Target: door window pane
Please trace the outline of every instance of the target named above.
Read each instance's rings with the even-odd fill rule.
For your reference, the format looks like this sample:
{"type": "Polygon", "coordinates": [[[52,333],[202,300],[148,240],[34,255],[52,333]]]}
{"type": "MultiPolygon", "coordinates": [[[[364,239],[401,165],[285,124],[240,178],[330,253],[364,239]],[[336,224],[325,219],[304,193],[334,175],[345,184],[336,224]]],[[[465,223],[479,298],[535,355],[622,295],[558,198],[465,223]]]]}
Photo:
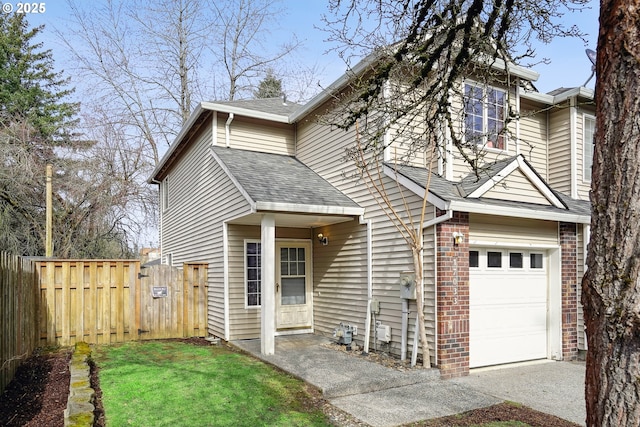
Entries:
{"type": "Polygon", "coordinates": [[[284,305],[305,304],[305,277],[287,278],[282,277],[282,281],[281,304],[284,305]]]}
{"type": "Polygon", "coordinates": [[[500,252],[494,252],[488,251],[487,254],[487,266],[491,268],[501,268],[502,266],[502,253],[500,252]]]}

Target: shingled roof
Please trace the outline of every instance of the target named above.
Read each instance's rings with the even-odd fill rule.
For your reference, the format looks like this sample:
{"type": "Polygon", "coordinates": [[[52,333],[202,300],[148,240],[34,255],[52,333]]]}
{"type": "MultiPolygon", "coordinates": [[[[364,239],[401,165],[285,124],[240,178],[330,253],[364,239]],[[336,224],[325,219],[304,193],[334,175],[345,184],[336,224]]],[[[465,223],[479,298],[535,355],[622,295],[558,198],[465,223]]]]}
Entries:
{"type": "MultiPolygon", "coordinates": [[[[559,198],[566,207],[566,209],[559,208],[554,206],[523,202],[483,198],[472,198],[466,197],[503,170],[507,165],[516,159],[512,157],[486,165],[478,174],[472,173],[465,177],[460,182],[451,182],[432,172],[428,192],[445,202],[463,202],[480,206],[513,208],[560,214],[568,214],[586,217],[590,215],[590,202],[575,199],[552,189],[550,190],[559,198]]],[[[406,178],[422,188],[426,185],[429,172],[427,168],[402,165],[393,167],[396,173],[406,178]]]]}
{"type": "Polygon", "coordinates": [[[292,156],[221,147],[211,147],[214,153],[235,180],[254,202],[284,203],[300,205],[326,206],[348,208],[359,208],[359,205],[333,186],[304,164],[292,156]]]}
{"type": "Polygon", "coordinates": [[[278,97],[274,98],[267,98],[229,101],[215,101],[214,104],[231,106],[244,109],[249,110],[288,116],[298,110],[302,105],[286,101],[285,99],[278,97]]]}

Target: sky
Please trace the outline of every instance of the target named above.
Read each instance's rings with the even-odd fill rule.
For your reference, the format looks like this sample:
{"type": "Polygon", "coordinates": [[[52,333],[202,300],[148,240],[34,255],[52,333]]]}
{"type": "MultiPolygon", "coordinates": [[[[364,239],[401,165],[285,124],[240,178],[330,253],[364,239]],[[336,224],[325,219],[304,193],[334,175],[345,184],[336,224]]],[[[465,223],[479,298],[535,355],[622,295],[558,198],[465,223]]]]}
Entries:
{"type": "MultiPolygon", "coordinates": [[[[557,39],[547,45],[540,45],[537,49],[537,59],[547,58],[550,63],[537,65],[532,68],[541,75],[535,85],[540,92],[547,92],[560,87],[574,87],[583,85],[591,74],[591,64],[585,53],[585,48],[596,49],[599,2],[589,1],[587,9],[565,15],[564,22],[567,26],[576,25],[587,34],[588,44],[577,38],[557,39]]],[[[282,4],[286,11],[283,15],[280,24],[281,28],[273,34],[274,38],[287,37],[291,33],[295,33],[304,43],[303,49],[297,52],[298,60],[309,65],[317,65],[320,71],[319,77],[321,86],[326,87],[344,73],[345,65],[335,53],[325,53],[331,46],[324,41],[328,35],[316,27],[322,27],[321,15],[327,12],[327,2],[323,0],[282,0],[282,4]]],[[[68,15],[68,7],[65,0],[51,0],[42,2],[45,6],[45,13],[30,13],[27,18],[32,25],[45,24],[44,36],[45,48],[52,48],[57,68],[65,70],[65,57],[62,46],[57,41],[52,29],[64,30],[65,19],[68,15]]],[[[4,9],[9,3],[15,10],[18,6],[18,0],[2,1],[4,9]]],[[[594,88],[595,79],[592,79],[586,87],[594,88]]],[[[86,0],[95,4],[103,0],[86,0]]]]}

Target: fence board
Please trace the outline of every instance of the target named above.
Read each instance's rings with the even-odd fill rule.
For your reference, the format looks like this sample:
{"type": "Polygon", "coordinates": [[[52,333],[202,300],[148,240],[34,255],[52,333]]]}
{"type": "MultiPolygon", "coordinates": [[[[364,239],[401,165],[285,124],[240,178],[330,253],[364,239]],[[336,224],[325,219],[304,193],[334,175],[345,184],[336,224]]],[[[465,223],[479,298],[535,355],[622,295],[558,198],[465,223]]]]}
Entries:
{"type": "Polygon", "coordinates": [[[0,390],[1,394],[13,377],[17,368],[23,360],[29,357],[38,344],[39,318],[38,313],[39,301],[34,272],[29,261],[22,258],[5,253],[0,253],[0,390]]]}
{"type": "Polygon", "coordinates": [[[48,260],[34,262],[39,281],[38,286],[42,307],[39,325],[40,343],[44,345],[72,345],[80,341],[96,344],[105,344],[142,339],[174,338],[207,335],[207,289],[207,264],[184,264],[184,272],[162,265],[143,268],[144,273],[140,279],[141,266],[138,260],[48,260]],[[167,287],[166,297],[153,297],[153,287],[167,287]]]}

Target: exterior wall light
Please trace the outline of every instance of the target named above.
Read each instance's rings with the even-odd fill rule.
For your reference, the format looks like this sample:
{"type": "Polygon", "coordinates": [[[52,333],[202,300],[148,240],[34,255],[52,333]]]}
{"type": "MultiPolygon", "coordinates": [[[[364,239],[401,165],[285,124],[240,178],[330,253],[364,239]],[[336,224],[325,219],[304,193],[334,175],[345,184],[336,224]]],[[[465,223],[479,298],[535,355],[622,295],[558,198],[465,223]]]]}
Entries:
{"type": "Polygon", "coordinates": [[[328,237],[323,235],[322,233],[319,233],[317,237],[319,242],[323,245],[328,245],[328,237]]]}
{"type": "Polygon", "coordinates": [[[453,236],[454,244],[457,245],[458,245],[464,242],[464,236],[462,233],[458,232],[455,232],[451,235],[453,236]]]}

